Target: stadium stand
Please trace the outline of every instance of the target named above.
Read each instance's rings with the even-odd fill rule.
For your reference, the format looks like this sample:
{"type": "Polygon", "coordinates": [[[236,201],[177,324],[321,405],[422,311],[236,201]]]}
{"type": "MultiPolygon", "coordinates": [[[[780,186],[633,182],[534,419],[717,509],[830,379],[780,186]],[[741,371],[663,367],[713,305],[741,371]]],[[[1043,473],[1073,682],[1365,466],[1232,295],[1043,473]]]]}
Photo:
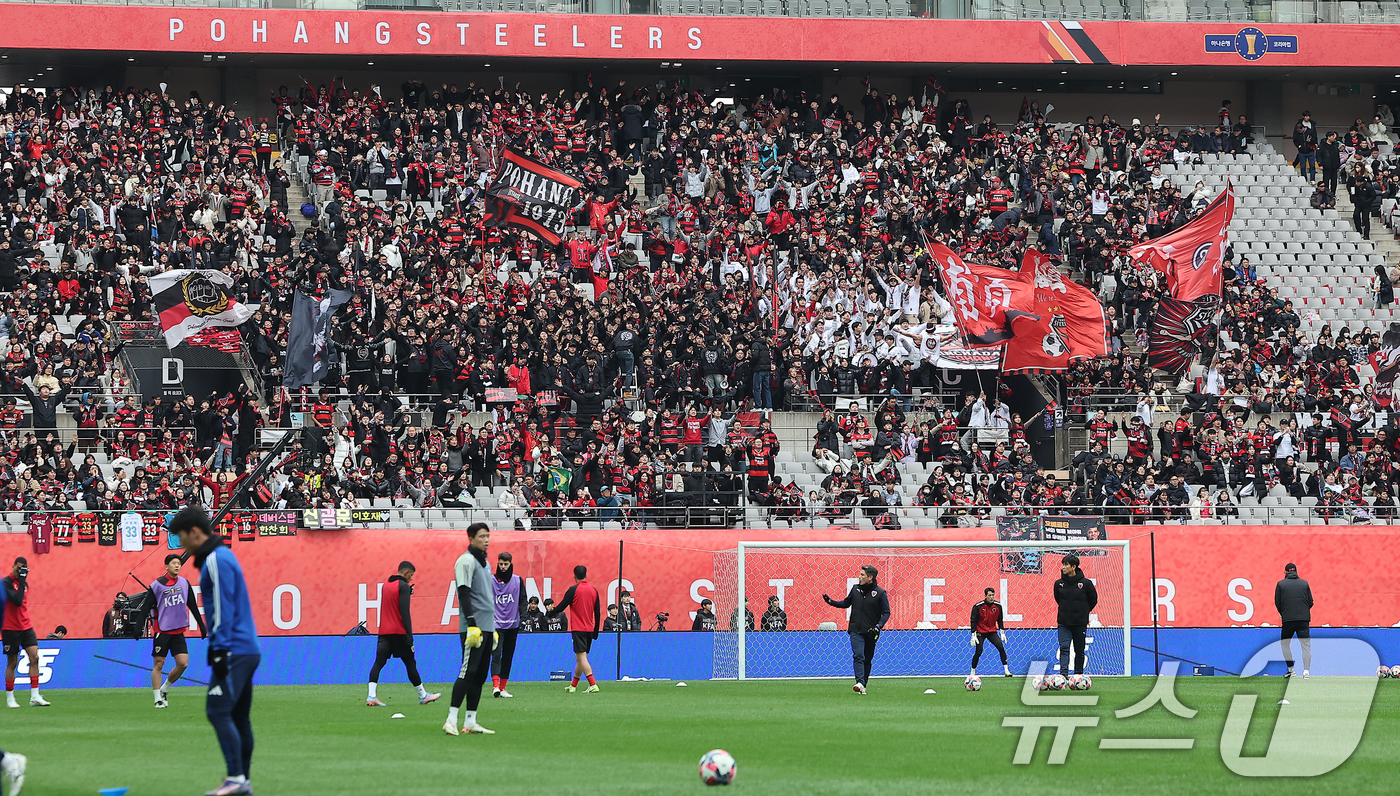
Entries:
{"type": "Polygon", "coordinates": [[[1324,196],[1244,120],[1178,129],[1110,119],[1048,124],[1028,102],[1017,120],[997,125],[958,99],[936,107],[868,89],[859,110],[832,98],[758,96],[749,108],[717,109],[695,92],[596,86],[567,98],[405,82],[398,91],[329,85],[276,96],[279,117],[264,127],[229,110],[143,91],[11,95],[4,119],[11,142],[2,198],[13,219],[0,263],[7,299],[5,393],[27,399],[0,413],[9,464],[0,464],[0,498],[12,530],[35,510],[170,510],[193,500],[218,502],[229,490],[207,464],[221,443],[234,448],[237,473],[255,465],[268,442],[299,421],[333,428],[333,451],[293,453],[244,508],[349,506],[387,509],[405,527],[436,527],[479,518],[542,529],[590,524],[974,524],[1005,513],[1102,512],[1121,522],[1388,518],[1394,510],[1395,429],[1369,363],[1395,313],[1375,300],[1386,258],[1343,217],[1354,196],[1391,223],[1396,190],[1386,125],[1350,130],[1337,146],[1349,196],[1324,196]],[[1008,387],[972,395],[936,379],[936,351],[951,314],[921,242],[924,234],[946,241],[968,260],[1014,268],[1023,249],[1036,246],[1105,299],[1115,355],[1034,382],[1068,411],[1070,466],[1056,471],[1033,457],[1024,420],[1005,409],[1008,387]],[[161,406],[138,400],[117,356],[119,324],[150,322],[148,275],[168,267],[226,268],[238,277],[237,295],[259,311],[243,328],[202,342],[244,351],[266,387],[161,406]],[[1126,249],[1183,224],[1230,182],[1239,196],[1219,335],[1180,382],[1142,366],[1143,340],[1165,286],[1126,249]],[[589,198],[560,247],[482,224],[480,194],[504,142],[582,178],[589,198]],[[337,321],[327,392],[279,388],[292,290],[321,294],[334,286],[357,292],[337,321]],[[56,409],[36,405],[42,385],[58,394],[56,409]]]}

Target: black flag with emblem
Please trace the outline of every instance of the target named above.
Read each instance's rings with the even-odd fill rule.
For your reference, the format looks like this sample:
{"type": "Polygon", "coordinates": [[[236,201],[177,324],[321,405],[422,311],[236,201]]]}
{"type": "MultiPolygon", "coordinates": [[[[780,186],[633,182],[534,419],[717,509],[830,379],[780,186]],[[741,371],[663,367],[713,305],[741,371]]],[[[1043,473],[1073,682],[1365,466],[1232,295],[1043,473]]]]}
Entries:
{"type": "Polygon", "coordinates": [[[288,334],[286,358],[283,370],[283,387],[296,388],[315,383],[327,374],[330,342],[330,326],[335,310],[353,297],[353,291],[333,290],[319,299],[305,294],[299,290],[295,292],[288,334]]]}

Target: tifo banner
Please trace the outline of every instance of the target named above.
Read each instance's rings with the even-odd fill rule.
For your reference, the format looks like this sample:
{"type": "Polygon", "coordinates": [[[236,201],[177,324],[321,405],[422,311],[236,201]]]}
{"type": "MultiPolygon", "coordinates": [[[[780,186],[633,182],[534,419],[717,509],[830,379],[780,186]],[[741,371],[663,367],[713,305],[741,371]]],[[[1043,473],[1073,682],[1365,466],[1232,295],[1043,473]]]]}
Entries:
{"type": "MultiPolygon", "coordinates": [[[[1391,626],[1400,621],[1400,572],[1388,567],[1356,567],[1358,561],[1388,561],[1395,536],[1390,528],[1326,526],[1162,526],[1155,529],[1158,617],[1164,626],[1198,627],[1279,624],[1272,600],[1274,586],[1290,561],[1313,586],[1313,626],[1391,626]]],[[[420,633],[455,632],[457,617],[451,565],[467,547],[464,530],[406,530],[353,528],[332,533],[306,532],[286,537],[233,534],[231,545],[246,572],[259,632],[264,635],[339,635],[363,621],[376,629],[381,585],[401,559],[415,562],[414,627],[420,633]]],[[[616,602],[619,540],[623,540],[623,587],[632,591],[649,628],[658,612],[671,613],[670,630],[688,628],[700,599],[716,598],[714,550],[733,550],[738,541],[868,541],[869,533],[848,529],[800,529],[792,530],[494,532],[491,554],[509,550],[530,594],[558,599],[572,582],[572,566],[583,563],[608,602],[616,602]]],[[[62,623],[74,638],[96,638],[116,594],[137,587],[127,573],[147,584],[161,573],[165,544],[123,554],[116,545],[76,544],[36,555],[28,534],[0,534],[0,562],[26,555],[30,563],[30,613],[41,638],[62,623]]],[[[945,579],[941,587],[921,594],[894,595],[896,628],[913,628],[922,620],[924,603],[946,605],[946,621],[933,622],[940,628],[965,624],[971,598],[1004,578],[1006,611],[1032,621],[1051,600],[1049,589],[1057,560],[1048,556],[1042,576],[971,570],[961,565],[938,574],[919,562],[920,577],[945,579]]],[[[783,601],[820,600],[821,593],[844,594],[857,562],[840,557],[806,556],[808,563],[785,574],[747,582],[752,610],[761,613],[770,593],[783,601]],[[767,580],[792,580],[780,589],[767,580]]],[[[1131,538],[1132,624],[1151,625],[1151,564],[1147,534],[1139,527],[1109,526],[1108,539],[1131,538]]],[[[996,541],[995,528],[880,531],[887,540],[996,541]]],[[[881,570],[893,573],[904,564],[891,556],[881,570]]],[[[197,583],[198,572],[188,566],[184,574],[197,583]]]]}
{"type": "Polygon", "coordinates": [[[568,14],[399,12],[385,11],[22,4],[0,6],[0,24],[8,49],[103,50],[126,53],[163,52],[389,56],[429,55],[642,60],[683,58],[740,61],[768,60],[777,51],[787,60],[813,62],[928,63],[933,52],[940,63],[1182,65],[1307,67],[1312,66],[1357,66],[1376,68],[1400,66],[1400,50],[1393,47],[1393,30],[1383,25],[1290,25],[1218,22],[1206,23],[852,19],[568,14]]]}

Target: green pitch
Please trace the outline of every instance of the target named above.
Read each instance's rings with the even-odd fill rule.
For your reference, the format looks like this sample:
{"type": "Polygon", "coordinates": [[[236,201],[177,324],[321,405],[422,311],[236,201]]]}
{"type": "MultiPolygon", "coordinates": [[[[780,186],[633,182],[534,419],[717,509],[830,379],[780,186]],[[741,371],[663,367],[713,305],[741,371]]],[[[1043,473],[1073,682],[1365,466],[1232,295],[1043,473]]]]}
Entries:
{"type": "MultiPolygon", "coordinates": [[[[479,720],[498,735],[449,737],[441,732],[450,685],[434,686],[445,694],[440,703],[420,707],[407,685],[385,683],[379,691],[388,708],[366,708],[361,686],[258,687],[252,712],[257,740],[251,780],[261,796],[524,794],[691,794],[711,791],[699,782],[695,766],[705,750],[724,747],[739,761],[737,781],[725,792],[756,794],[1117,794],[1346,793],[1394,792],[1395,761],[1400,760],[1400,682],[1380,682],[1364,737],[1352,757],[1338,769],[1316,779],[1247,779],[1229,772],[1221,761],[1219,741],[1232,693],[1260,694],[1244,753],[1263,754],[1279,710],[1283,679],[1180,678],[1175,689],[1183,704],[1200,712],[1188,721],[1157,707],[1130,719],[1117,720],[1112,712],[1136,703],[1151,690],[1153,679],[1096,679],[1092,693],[1101,697],[1096,708],[1030,708],[1020,704],[1020,679],[985,678],[981,693],[968,693],[959,679],[875,680],[867,697],[854,695],[846,681],[749,682],[601,683],[602,694],[565,694],[562,684],[511,683],[514,700],[484,699],[479,720]],[[1042,730],[1030,765],[1012,765],[1021,730],[1003,727],[1003,716],[1099,715],[1099,727],[1077,730],[1064,765],[1047,765],[1053,730],[1042,730]],[[1194,737],[1189,751],[1100,751],[1100,737],[1194,737]]],[[[30,756],[25,794],[40,796],[92,795],[101,787],[129,786],[132,796],[199,794],[219,783],[224,768],[197,689],[178,688],[166,710],[153,710],[150,690],[45,691],[52,708],[25,708],[0,712],[0,746],[30,756]]],[[[1326,688],[1326,677],[1308,682],[1326,688]]]]}

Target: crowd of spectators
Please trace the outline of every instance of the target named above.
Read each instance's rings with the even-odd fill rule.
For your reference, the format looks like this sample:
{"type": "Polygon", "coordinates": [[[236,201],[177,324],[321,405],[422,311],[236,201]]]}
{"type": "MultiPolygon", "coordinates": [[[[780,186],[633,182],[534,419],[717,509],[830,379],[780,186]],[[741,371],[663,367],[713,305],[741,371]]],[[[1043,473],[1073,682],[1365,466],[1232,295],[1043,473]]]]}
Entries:
{"type": "MultiPolygon", "coordinates": [[[[1157,463],[1135,448],[1116,482],[1112,460],[1084,462],[1072,484],[1056,483],[1031,457],[1023,419],[1006,408],[1006,394],[962,395],[941,388],[936,362],[954,336],[938,273],[924,252],[926,238],[943,241],[968,260],[1012,268],[1034,246],[1106,298],[1113,357],[1076,366],[1064,379],[1072,414],[1106,391],[1130,408],[1163,392],[1136,354],[1164,287],[1155,272],[1126,258],[1131,245],[1179,227],[1211,199],[1203,184],[1175,184],[1159,167],[1251,145],[1251,125],[1222,106],[1218,126],[1178,128],[1103,115],[1054,125],[1029,101],[1015,119],[999,121],[939,92],[902,98],[866,85],[858,106],[833,97],[762,93],[729,106],[679,84],[605,85],[541,95],[474,85],[349,87],[339,82],[274,94],[275,118],[259,121],[201,99],[138,89],[14,90],[0,116],[7,151],[0,191],[10,222],[0,233],[0,344],[5,391],[28,398],[38,438],[7,437],[0,504],[33,510],[81,499],[89,508],[166,508],[194,500],[217,503],[258,459],[258,427],[287,425],[301,411],[331,431],[327,453],[296,452],[247,498],[258,506],[347,506],[390,497],[422,506],[473,507],[482,488],[545,528],[562,517],[663,521],[647,507],[769,505],[780,519],[866,517],[889,524],[912,462],[934,468],[914,504],[955,507],[954,520],[995,504],[1025,510],[1106,505],[1134,511],[1148,475],[1170,483],[1180,460],[1207,450],[1205,428],[1240,455],[1239,414],[1320,411],[1331,428],[1373,335],[1303,340],[1296,312],[1259,286],[1249,261],[1231,259],[1220,334],[1245,346],[1232,356],[1205,350],[1212,376],[1189,397],[1200,411],[1180,447],[1157,463]],[[241,300],[259,308],[239,331],[267,388],[166,403],[123,398],[111,365],[115,325],[152,319],[149,274],[179,267],[226,269],[241,300]],[[586,199],[560,245],[483,222],[483,192],[506,145],[581,179],[586,199]],[[330,373],[317,388],[280,388],[293,292],[320,297],[335,287],[355,294],[334,320],[330,373]],[[823,410],[809,454],[828,475],[818,491],[776,479],[772,409],[823,410]],[[79,422],[78,447],[104,448],[113,470],[106,478],[94,458],[75,466],[48,426],[62,401],[79,422]],[[308,206],[290,207],[301,159],[306,158],[308,206]],[[489,410],[489,422],[468,425],[471,410],[489,410]]],[[[1357,142],[1352,156],[1394,192],[1395,176],[1357,142]]],[[[1251,477],[1280,447],[1258,438],[1238,484],[1251,477]]],[[[24,417],[11,405],[0,424],[17,430],[24,417]]],[[[1365,451],[1388,447],[1356,434],[1365,451]]]]}

